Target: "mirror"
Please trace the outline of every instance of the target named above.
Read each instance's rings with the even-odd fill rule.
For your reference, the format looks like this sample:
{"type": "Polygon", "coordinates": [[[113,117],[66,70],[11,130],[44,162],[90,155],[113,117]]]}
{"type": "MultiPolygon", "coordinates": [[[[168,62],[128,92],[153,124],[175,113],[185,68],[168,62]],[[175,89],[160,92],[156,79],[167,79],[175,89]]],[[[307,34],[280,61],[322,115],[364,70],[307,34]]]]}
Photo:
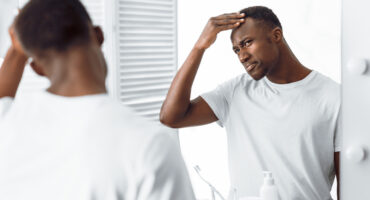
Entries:
{"type": "MultiPolygon", "coordinates": [[[[300,1],[290,0],[249,0],[219,1],[205,0],[201,1],[193,0],[178,0],[178,12],[179,52],[178,67],[182,65],[202,31],[209,18],[224,13],[234,12],[250,6],[261,5],[271,8],[279,18],[283,27],[285,37],[292,50],[301,62],[308,67],[318,71],[339,83],[341,73],[340,64],[340,1],[332,0],[325,1],[313,0],[304,0],[300,1]]],[[[199,165],[205,177],[224,194],[229,193],[229,175],[227,149],[227,135],[225,130],[214,123],[209,125],[179,130],[183,154],[188,165],[197,197],[201,199],[209,197],[210,190],[207,185],[203,183],[194,170],[193,166],[199,165]]],[[[205,54],[202,61],[192,88],[192,99],[203,93],[212,90],[225,81],[245,72],[238,59],[232,51],[230,39],[230,31],[219,34],[216,41],[205,54]]],[[[335,197],[335,187],[331,195],[335,197]]]]}

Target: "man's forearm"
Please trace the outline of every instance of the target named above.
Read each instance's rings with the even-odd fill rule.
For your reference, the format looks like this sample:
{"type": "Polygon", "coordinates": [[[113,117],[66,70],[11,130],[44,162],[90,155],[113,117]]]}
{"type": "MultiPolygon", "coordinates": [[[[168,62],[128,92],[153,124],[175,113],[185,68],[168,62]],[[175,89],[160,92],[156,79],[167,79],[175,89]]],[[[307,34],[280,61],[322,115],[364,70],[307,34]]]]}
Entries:
{"type": "Polygon", "coordinates": [[[170,121],[172,122],[179,118],[183,117],[187,111],[190,104],[191,87],[193,83],[200,64],[202,58],[205,51],[205,49],[195,46],[190,53],[188,57],[185,62],[177,73],[172,83],[167,95],[166,99],[163,104],[161,111],[161,121],[170,121]]]}
{"type": "Polygon", "coordinates": [[[11,47],[8,51],[0,69],[0,98],[5,97],[15,97],[19,84],[23,74],[26,63],[28,58],[23,54],[22,54],[15,50],[15,48],[11,47]]]}

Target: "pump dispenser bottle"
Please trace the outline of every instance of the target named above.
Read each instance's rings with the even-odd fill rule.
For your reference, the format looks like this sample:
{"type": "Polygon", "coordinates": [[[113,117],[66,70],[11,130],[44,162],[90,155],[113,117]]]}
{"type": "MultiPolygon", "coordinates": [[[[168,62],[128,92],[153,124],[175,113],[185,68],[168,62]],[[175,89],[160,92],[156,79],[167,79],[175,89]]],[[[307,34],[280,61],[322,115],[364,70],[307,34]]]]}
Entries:
{"type": "Polygon", "coordinates": [[[260,190],[260,194],[261,200],[280,200],[277,188],[275,184],[274,180],[272,176],[272,172],[268,171],[264,171],[266,172],[263,172],[264,176],[264,182],[260,190]]]}

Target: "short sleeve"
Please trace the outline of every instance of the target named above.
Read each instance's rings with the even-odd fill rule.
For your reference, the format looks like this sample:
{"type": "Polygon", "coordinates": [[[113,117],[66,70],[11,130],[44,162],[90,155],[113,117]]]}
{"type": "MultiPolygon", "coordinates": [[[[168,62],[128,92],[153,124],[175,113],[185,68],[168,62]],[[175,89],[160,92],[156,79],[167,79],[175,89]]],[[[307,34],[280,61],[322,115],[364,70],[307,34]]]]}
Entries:
{"type": "Polygon", "coordinates": [[[210,107],[219,120],[217,122],[222,128],[228,117],[229,109],[229,104],[233,95],[236,85],[239,79],[239,77],[232,79],[220,85],[213,90],[203,94],[201,96],[207,103],[210,107]]]}
{"type": "Polygon", "coordinates": [[[195,200],[195,198],[188,173],[181,155],[178,143],[172,135],[165,133],[156,134],[154,138],[146,145],[147,147],[141,154],[140,164],[138,165],[140,169],[138,170],[140,175],[136,181],[136,187],[137,192],[135,192],[137,196],[133,199],[158,200],[158,199],[165,200],[195,200]]]}
{"type": "Polygon", "coordinates": [[[0,120],[4,117],[9,110],[12,104],[14,99],[10,97],[2,97],[4,98],[0,98],[0,120]]]}
{"type": "Polygon", "coordinates": [[[335,152],[339,152],[341,151],[342,143],[343,132],[342,127],[342,116],[341,112],[342,114],[341,110],[338,115],[334,136],[334,150],[335,152]]]}

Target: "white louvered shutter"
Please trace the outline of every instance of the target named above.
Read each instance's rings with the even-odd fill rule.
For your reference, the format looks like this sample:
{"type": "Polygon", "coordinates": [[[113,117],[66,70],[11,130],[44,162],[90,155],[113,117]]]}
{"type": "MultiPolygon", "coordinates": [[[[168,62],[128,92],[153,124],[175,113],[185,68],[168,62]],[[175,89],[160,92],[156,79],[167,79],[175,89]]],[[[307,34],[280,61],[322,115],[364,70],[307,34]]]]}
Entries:
{"type": "Polygon", "coordinates": [[[176,0],[117,0],[117,7],[116,30],[117,38],[117,52],[118,91],[117,95],[122,103],[131,107],[141,115],[154,120],[158,120],[160,108],[168,90],[177,68],[177,27],[176,0]]]}
{"type": "Polygon", "coordinates": [[[95,24],[102,26],[105,36],[104,51],[108,65],[109,70],[107,82],[109,93],[125,105],[131,107],[139,114],[153,120],[158,120],[159,112],[177,68],[177,9],[176,0],[84,0],[83,2],[92,18],[95,24]]]}

